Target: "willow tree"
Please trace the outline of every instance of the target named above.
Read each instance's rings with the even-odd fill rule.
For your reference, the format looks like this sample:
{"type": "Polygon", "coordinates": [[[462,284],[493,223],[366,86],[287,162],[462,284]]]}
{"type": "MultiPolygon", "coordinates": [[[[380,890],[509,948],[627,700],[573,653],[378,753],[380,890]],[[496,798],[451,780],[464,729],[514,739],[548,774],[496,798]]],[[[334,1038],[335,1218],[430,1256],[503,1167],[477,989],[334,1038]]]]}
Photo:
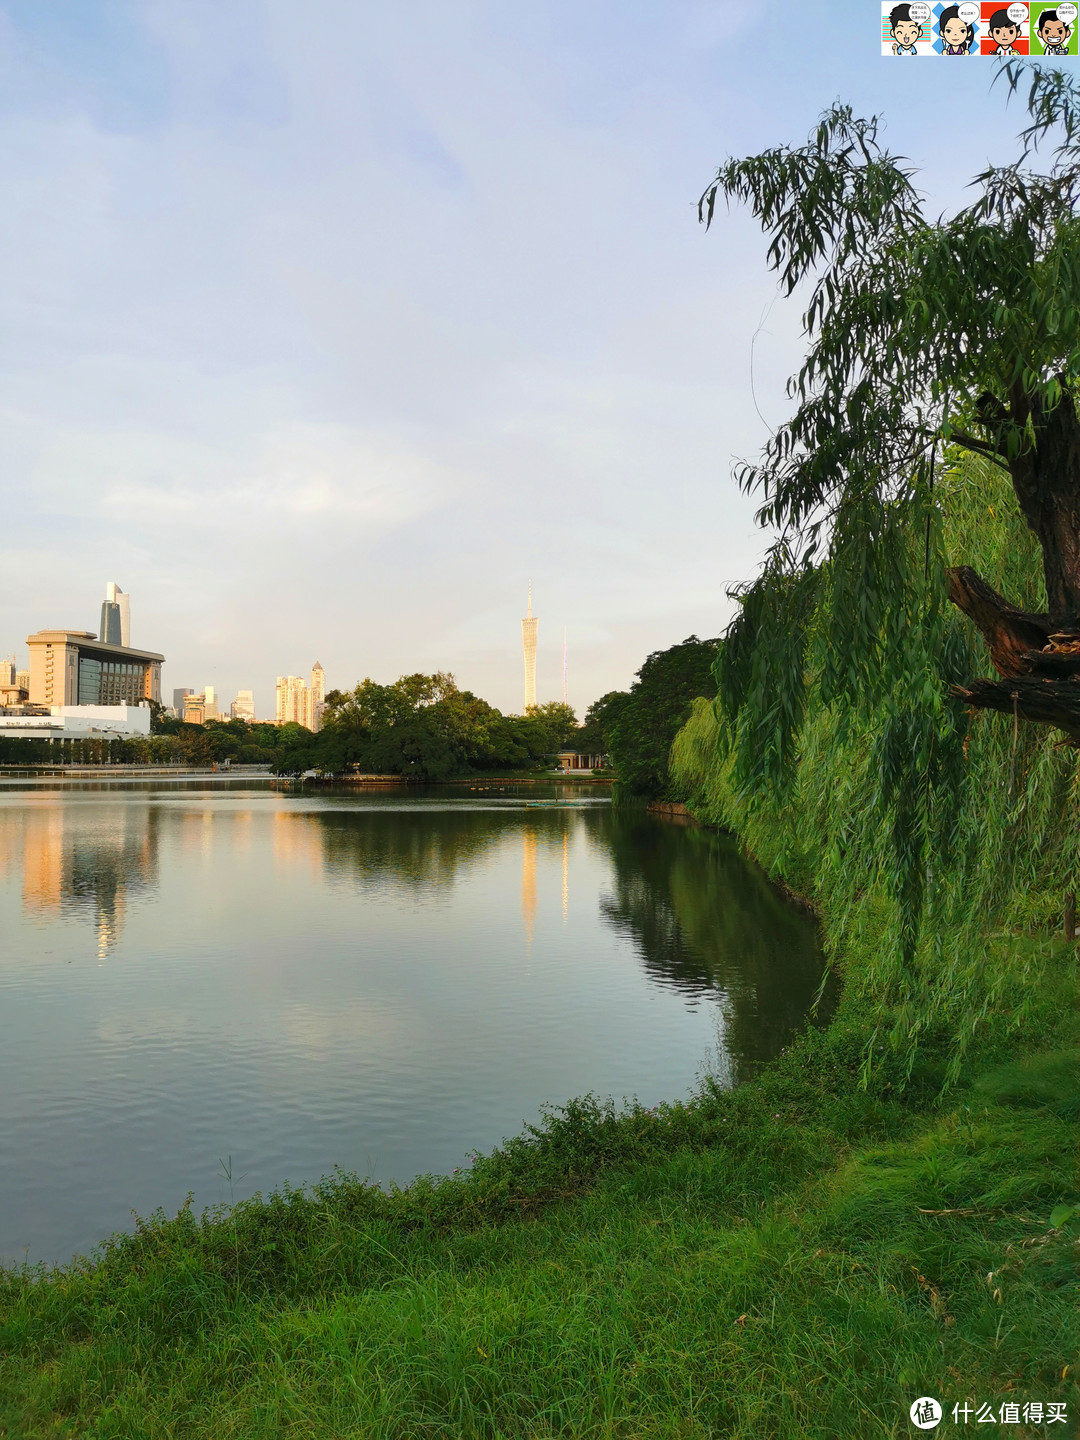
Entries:
{"type": "Polygon", "coordinates": [[[699,217],[709,225],[719,198],[748,204],[768,238],[768,260],[784,293],[807,292],[805,361],[788,383],[795,413],[772,436],[758,462],[740,466],[739,481],[763,500],[757,517],[777,536],[763,573],[745,593],[720,664],[721,693],[733,714],[749,706],[771,727],[768,750],[782,762],[798,726],[807,619],[829,594],[824,684],[833,691],[876,685],[899,668],[910,629],[934,612],[934,595],[913,593],[934,584],[977,625],[999,679],[943,676],[963,703],[1057,726],[1074,743],[1080,742],[1080,288],[1080,88],[1060,70],[1009,64],[997,76],[1009,95],[1024,90],[1028,117],[1012,163],[987,169],[973,180],[974,202],[951,216],[935,217],[913,184],[914,170],[883,147],[878,118],[859,119],[844,105],[830,108],[802,148],[780,147],[723,165],[701,199],[699,217]],[[960,563],[934,577],[930,562],[934,469],[960,448],[1008,472],[1017,503],[1041,550],[1046,609],[1025,610],[998,593],[973,569],[960,563]]]}

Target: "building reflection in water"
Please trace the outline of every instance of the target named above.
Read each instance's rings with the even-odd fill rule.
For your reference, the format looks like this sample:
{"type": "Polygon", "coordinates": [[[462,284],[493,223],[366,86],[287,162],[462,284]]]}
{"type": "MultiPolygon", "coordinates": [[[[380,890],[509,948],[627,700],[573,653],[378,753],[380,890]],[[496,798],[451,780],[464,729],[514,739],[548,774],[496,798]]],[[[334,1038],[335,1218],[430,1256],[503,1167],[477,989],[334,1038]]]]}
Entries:
{"type": "Polygon", "coordinates": [[[531,957],[531,952],[534,936],[537,907],[537,850],[538,846],[536,829],[531,825],[524,828],[522,840],[523,846],[521,908],[525,934],[527,958],[531,957]]]}
{"type": "MultiPolygon", "coordinates": [[[[778,1051],[805,1021],[821,982],[823,967],[816,931],[806,916],[783,900],[758,868],[746,862],[732,842],[721,835],[603,806],[576,812],[531,809],[526,813],[466,806],[459,808],[305,812],[281,817],[281,857],[314,865],[319,854],[329,875],[347,883],[384,889],[389,880],[407,892],[445,887],[507,846],[520,857],[520,912],[527,955],[531,958],[549,917],[545,874],[552,880],[550,920],[559,912],[568,935],[571,848],[586,867],[600,862],[609,879],[599,905],[607,924],[627,938],[645,974],[654,984],[681,992],[688,1007],[716,1006],[722,1019],[722,1041],[733,1078],[741,1078],[778,1051]]],[[[831,999],[828,992],[818,1013],[826,1017],[831,999]]]]}
{"type": "Polygon", "coordinates": [[[308,812],[280,810],[273,814],[272,844],[275,867],[293,870],[307,869],[313,879],[321,876],[325,863],[322,827],[317,822],[317,817],[308,812]]]}
{"type": "Polygon", "coordinates": [[[61,801],[53,805],[4,812],[0,832],[0,852],[10,865],[21,860],[23,909],[28,918],[51,921],[67,915],[90,919],[95,931],[97,955],[102,959],[115,947],[122,934],[128,903],[132,893],[155,886],[158,878],[158,813],[151,807],[138,805],[109,807],[105,817],[97,807],[85,809],[61,801]]]}

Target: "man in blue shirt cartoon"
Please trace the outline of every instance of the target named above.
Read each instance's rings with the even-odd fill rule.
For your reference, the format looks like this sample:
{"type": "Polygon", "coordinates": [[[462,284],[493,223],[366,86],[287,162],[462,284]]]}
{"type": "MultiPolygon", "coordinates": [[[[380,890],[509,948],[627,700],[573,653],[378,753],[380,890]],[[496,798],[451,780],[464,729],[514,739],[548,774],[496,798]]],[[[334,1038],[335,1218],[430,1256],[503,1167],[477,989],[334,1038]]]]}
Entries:
{"type": "Polygon", "coordinates": [[[911,3],[901,3],[894,6],[889,15],[892,36],[894,42],[892,48],[893,54],[898,56],[907,55],[913,56],[917,54],[915,42],[921,37],[922,26],[920,22],[911,17],[911,3]]]}

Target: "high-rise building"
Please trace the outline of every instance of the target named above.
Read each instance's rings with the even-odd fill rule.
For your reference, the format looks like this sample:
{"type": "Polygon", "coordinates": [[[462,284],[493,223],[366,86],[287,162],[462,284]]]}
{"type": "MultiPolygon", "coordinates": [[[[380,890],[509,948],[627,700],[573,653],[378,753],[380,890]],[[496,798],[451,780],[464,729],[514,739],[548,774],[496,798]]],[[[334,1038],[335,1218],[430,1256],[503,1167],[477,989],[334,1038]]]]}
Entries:
{"type": "Polygon", "coordinates": [[[212,685],[205,685],[203,695],[204,703],[204,720],[218,719],[219,716],[216,693],[216,688],[212,685]]]}
{"type": "Polygon", "coordinates": [[[295,722],[315,732],[321,728],[323,712],[325,707],[325,673],[320,663],[316,662],[312,670],[310,687],[298,676],[277,676],[275,720],[279,724],[295,722]]]}
{"type": "Polygon", "coordinates": [[[231,718],[243,720],[249,723],[254,723],[255,713],[252,690],[240,690],[231,705],[230,710],[231,718]]]}
{"type": "Polygon", "coordinates": [[[184,688],[175,688],[172,693],[172,708],[176,715],[183,719],[186,698],[194,693],[191,687],[184,688]]]}
{"type": "Polygon", "coordinates": [[[106,598],[102,605],[99,638],[104,642],[125,647],[130,647],[130,596],[123,592],[115,582],[108,582],[106,589],[106,598]]]}
{"type": "Polygon", "coordinates": [[[321,727],[325,701],[325,672],[320,662],[316,661],[311,673],[307,702],[308,708],[308,726],[314,733],[318,733],[321,727]]]}
{"type": "Polygon", "coordinates": [[[521,620],[522,630],[525,678],[524,697],[524,707],[526,712],[536,706],[536,659],[538,628],[538,617],[532,616],[531,601],[531,580],[529,583],[527,616],[521,620]]]}
{"type": "Polygon", "coordinates": [[[0,660],[0,708],[6,709],[10,707],[20,708],[27,699],[28,686],[20,685],[19,676],[20,672],[16,671],[14,660],[0,660]]]}
{"type": "Polygon", "coordinates": [[[297,676],[278,676],[276,682],[276,702],[275,715],[276,723],[281,724],[293,722],[303,724],[305,719],[303,694],[305,688],[302,678],[297,676]]]}
{"type": "Polygon", "coordinates": [[[29,692],[30,686],[30,673],[28,669],[26,670],[17,670],[15,676],[15,684],[18,688],[29,692]]]}
{"type": "Polygon", "coordinates": [[[188,691],[184,697],[182,714],[182,718],[185,723],[191,723],[200,724],[204,723],[206,717],[205,706],[205,699],[203,695],[188,691]]]}

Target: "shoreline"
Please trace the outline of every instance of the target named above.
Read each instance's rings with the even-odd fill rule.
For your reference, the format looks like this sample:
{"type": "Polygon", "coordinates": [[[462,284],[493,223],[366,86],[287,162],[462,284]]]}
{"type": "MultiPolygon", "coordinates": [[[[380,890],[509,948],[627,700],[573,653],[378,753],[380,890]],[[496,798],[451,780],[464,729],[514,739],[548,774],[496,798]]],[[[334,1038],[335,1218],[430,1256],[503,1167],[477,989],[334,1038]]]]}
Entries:
{"type": "MultiPolygon", "coordinates": [[[[1080,1397],[1071,1369],[1080,1341],[1073,1235],[1050,1226],[1050,1210],[1074,1174],[1080,1043],[1075,967],[1062,967],[1056,991],[1037,994],[1022,1037],[990,1021],[969,1053],[962,1088],[943,1103],[944,1052],[928,1042],[912,1074],[891,1051],[863,1072],[868,1016],[851,987],[826,1028],[806,1028],[754,1078],[729,1091],[706,1079],[693,1099],[646,1108],[581,1098],[567,1102],[454,1177],[425,1176],[388,1191],[344,1173],[204,1214],[151,1215],[83,1261],[34,1273],[0,1272],[0,1323],[13,1338],[0,1362],[0,1424],[11,1417],[26,1436],[109,1424],[118,1433],[292,1433],[300,1416],[306,1434],[542,1435],[556,1406],[562,1433],[763,1436],[797,1440],[907,1434],[911,1399],[929,1393],[944,1403],[1030,1401],[1075,1409],[1080,1397]]],[[[867,953],[858,943],[844,951],[844,970],[859,979],[867,953]]],[[[652,813],[679,824],[695,817],[658,806],[652,813]]]]}

